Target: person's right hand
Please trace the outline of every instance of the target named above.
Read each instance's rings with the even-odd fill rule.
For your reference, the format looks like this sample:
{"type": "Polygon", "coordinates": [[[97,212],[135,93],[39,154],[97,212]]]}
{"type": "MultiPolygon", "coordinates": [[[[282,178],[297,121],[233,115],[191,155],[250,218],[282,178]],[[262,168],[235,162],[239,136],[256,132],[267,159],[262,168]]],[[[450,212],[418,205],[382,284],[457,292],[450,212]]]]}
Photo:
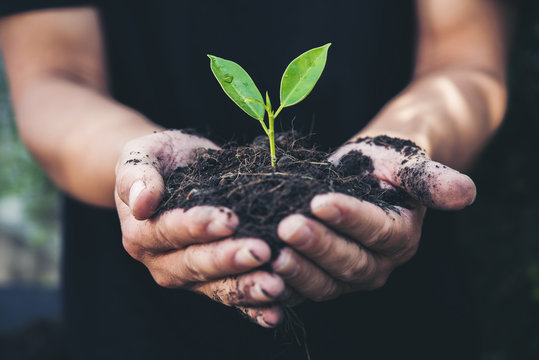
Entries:
{"type": "Polygon", "coordinates": [[[285,285],[281,277],[264,271],[250,271],[269,261],[271,256],[271,251],[267,243],[259,239],[230,239],[238,223],[238,217],[228,209],[206,206],[194,207],[186,211],[179,209],[170,210],[156,217],[152,217],[164,193],[164,179],[177,167],[186,165],[193,159],[196,148],[219,148],[211,141],[176,130],[167,130],[132,140],[125,145],[116,167],[115,201],[121,224],[124,248],[131,256],[145,265],[159,285],[170,288],[182,288],[202,293],[226,305],[238,307],[242,312],[262,326],[273,327],[281,321],[283,315],[280,306],[268,305],[285,294],[285,285]]]}

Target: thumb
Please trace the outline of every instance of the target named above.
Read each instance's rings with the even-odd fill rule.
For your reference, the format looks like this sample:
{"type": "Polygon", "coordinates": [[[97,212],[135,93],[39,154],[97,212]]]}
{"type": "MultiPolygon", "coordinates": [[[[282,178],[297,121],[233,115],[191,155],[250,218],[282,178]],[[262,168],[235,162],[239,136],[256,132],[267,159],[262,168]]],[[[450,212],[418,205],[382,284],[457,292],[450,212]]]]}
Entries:
{"type": "Polygon", "coordinates": [[[373,138],[363,138],[346,144],[340,148],[328,159],[332,162],[338,163],[351,151],[359,151],[372,162],[372,176],[403,189],[412,197],[427,207],[444,210],[458,210],[473,203],[476,196],[476,187],[472,180],[467,176],[438,162],[433,161],[416,145],[410,141],[384,136],[380,136],[373,138]]]}
{"type": "Polygon", "coordinates": [[[157,160],[150,157],[150,155],[144,155],[142,159],[134,157],[124,161],[118,164],[116,174],[116,191],[119,199],[130,208],[131,212],[136,219],[141,220],[149,218],[154,213],[162,198],[164,191],[164,182],[161,174],[154,164],[157,164],[157,160]]]}
{"type": "Polygon", "coordinates": [[[165,189],[163,177],[168,176],[177,166],[185,166],[193,160],[196,150],[200,148],[213,149],[219,149],[216,145],[207,139],[178,130],[167,130],[162,132],[151,134],[132,140],[125,145],[116,167],[116,192],[118,200],[128,206],[136,219],[143,220],[151,217],[160,203],[165,189]]]}
{"type": "Polygon", "coordinates": [[[409,194],[427,207],[444,210],[456,210],[461,209],[473,203],[476,197],[476,188],[474,183],[471,178],[455,170],[437,162],[419,156],[409,160],[409,161],[399,167],[394,177],[396,184],[406,190],[409,194]]]}

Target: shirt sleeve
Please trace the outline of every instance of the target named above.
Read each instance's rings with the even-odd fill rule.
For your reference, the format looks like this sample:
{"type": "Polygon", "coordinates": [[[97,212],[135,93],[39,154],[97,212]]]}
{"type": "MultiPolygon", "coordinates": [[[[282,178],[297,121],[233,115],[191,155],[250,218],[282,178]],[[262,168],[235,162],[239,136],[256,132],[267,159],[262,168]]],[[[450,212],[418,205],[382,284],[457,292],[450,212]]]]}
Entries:
{"type": "Polygon", "coordinates": [[[0,0],[0,17],[6,16],[18,13],[36,10],[56,8],[72,7],[83,6],[95,5],[94,1],[88,0],[0,0]]]}

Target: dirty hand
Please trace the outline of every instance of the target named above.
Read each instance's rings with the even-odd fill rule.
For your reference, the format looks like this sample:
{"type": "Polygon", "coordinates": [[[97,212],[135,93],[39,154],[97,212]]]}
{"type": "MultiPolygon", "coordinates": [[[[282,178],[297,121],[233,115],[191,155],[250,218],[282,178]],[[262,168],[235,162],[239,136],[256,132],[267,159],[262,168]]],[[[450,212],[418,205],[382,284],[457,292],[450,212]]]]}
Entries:
{"type": "Polygon", "coordinates": [[[272,264],[273,269],[293,288],[304,297],[317,301],[327,300],[351,291],[376,289],[383,286],[394,268],[410,259],[415,253],[418,247],[425,207],[448,210],[458,210],[474,202],[476,192],[475,185],[469,177],[432,160],[422,151],[411,143],[407,146],[391,146],[386,143],[388,137],[376,137],[357,142],[345,144],[328,159],[335,164],[349,151],[357,150],[372,158],[374,176],[385,186],[403,188],[410,197],[411,209],[399,207],[397,212],[383,209],[371,203],[342,194],[333,193],[316,196],[311,203],[311,211],[317,220],[298,215],[292,215],[282,220],[278,228],[278,235],[287,245],[272,264]]]}
{"type": "Polygon", "coordinates": [[[158,284],[165,287],[189,289],[206,295],[229,306],[235,306],[262,326],[271,327],[277,324],[282,317],[281,309],[274,305],[265,305],[275,300],[286,288],[280,276],[261,271],[247,272],[269,261],[271,254],[269,246],[261,239],[229,239],[238,224],[238,217],[228,209],[206,206],[197,206],[186,211],[179,209],[168,211],[156,217],[152,217],[164,193],[164,179],[177,167],[186,165],[193,159],[196,148],[218,148],[211,141],[176,130],[168,130],[132,140],[124,148],[116,167],[115,201],[121,224],[124,247],[129,254],[147,267],[158,284]],[[257,305],[247,308],[243,305],[257,305]]]}

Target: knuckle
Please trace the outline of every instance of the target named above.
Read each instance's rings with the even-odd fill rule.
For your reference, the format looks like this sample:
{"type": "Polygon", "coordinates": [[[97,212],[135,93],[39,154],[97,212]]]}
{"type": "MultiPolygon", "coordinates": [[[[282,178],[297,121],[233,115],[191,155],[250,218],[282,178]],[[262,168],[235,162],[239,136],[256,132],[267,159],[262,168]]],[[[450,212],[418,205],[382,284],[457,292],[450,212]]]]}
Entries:
{"type": "Polygon", "coordinates": [[[394,228],[393,221],[386,220],[383,225],[378,229],[371,238],[364,243],[368,247],[376,246],[378,248],[384,248],[386,244],[393,238],[394,228]]]}
{"type": "Polygon", "coordinates": [[[381,288],[386,284],[388,277],[388,275],[382,275],[384,276],[379,276],[373,279],[373,281],[371,281],[367,288],[367,290],[375,290],[381,288]]]}
{"type": "Polygon", "coordinates": [[[412,258],[417,252],[419,247],[419,243],[416,241],[410,241],[405,244],[405,245],[397,254],[395,257],[397,259],[396,261],[398,265],[402,264],[406,262],[412,258]]]}
{"type": "Polygon", "coordinates": [[[326,256],[330,251],[331,248],[334,243],[330,238],[327,233],[325,233],[320,236],[314,237],[313,245],[313,249],[311,253],[313,257],[318,258],[322,258],[326,256]]]}
{"type": "Polygon", "coordinates": [[[146,253],[142,246],[135,242],[129,237],[123,236],[122,239],[122,243],[124,248],[129,255],[135,259],[141,262],[143,258],[144,258],[146,253]]]}
{"type": "Polygon", "coordinates": [[[180,287],[181,285],[173,279],[170,275],[161,273],[162,272],[155,272],[151,274],[155,282],[160,286],[166,288],[171,288],[180,287]]]}
{"type": "Polygon", "coordinates": [[[236,268],[234,258],[236,246],[232,243],[226,240],[222,240],[220,243],[210,244],[205,246],[205,251],[208,255],[208,260],[204,265],[206,269],[213,273],[219,273],[224,271],[228,271],[236,268]]]}
{"type": "Polygon", "coordinates": [[[404,260],[406,261],[413,257],[417,252],[419,247],[419,245],[418,241],[412,241],[408,243],[408,245],[405,250],[403,256],[404,260]]]}
{"type": "Polygon", "coordinates": [[[154,239],[156,239],[158,243],[168,248],[168,249],[172,249],[176,248],[175,244],[170,240],[169,239],[169,231],[168,229],[169,227],[166,219],[161,219],[157,221],[153,227],[153,235],[154,239]]]}
{"type": "Polygon", "coordinates": [[[357,257],[349,260],[345,262],[341,270],[338,274],[338,279],[347,282],[355,281],[368,276],[371,270],[371,265],[365,253],[361,251],[361,254],[357,257]]]}
{"type": "Polygon", "coordinates": [[[322,301],[326,301],[335,298],[340,295],[339,294],[339,288],[336,282],[332,281],[328,281],[322,289],[322,290],[314,294],[312,298],[313,301],[321,302],[322,301]]]}
{"type": "Polygon", "coordinates": [[[154,237],[159,243],[163,243],[167,242],[167,236],[165,235],[166,231],[165,229],[166,225],[164,220],[162,218],[161,220],[156,222],[154,228],[154,237]]]}
{"type": "Polygon", "coordinates": [[[183,277],[187,277],[193,281],[199,282],[203,282],[208,280],[201,269],[198,261],[195,261],[196,255],[192,254],[192,252],[186,252],[186,256],[184,258],[182,266],[183,277]]]}
{"type": "Polygon", "coordinates": [[[400,265],[411,259],[417,252],[419,247],[420,237],[420,233],[414,232],[409,232],[402,235],[399,242],[397,247],[392,252],[387,254],[393,261],[394,265],[400,265]]]}

